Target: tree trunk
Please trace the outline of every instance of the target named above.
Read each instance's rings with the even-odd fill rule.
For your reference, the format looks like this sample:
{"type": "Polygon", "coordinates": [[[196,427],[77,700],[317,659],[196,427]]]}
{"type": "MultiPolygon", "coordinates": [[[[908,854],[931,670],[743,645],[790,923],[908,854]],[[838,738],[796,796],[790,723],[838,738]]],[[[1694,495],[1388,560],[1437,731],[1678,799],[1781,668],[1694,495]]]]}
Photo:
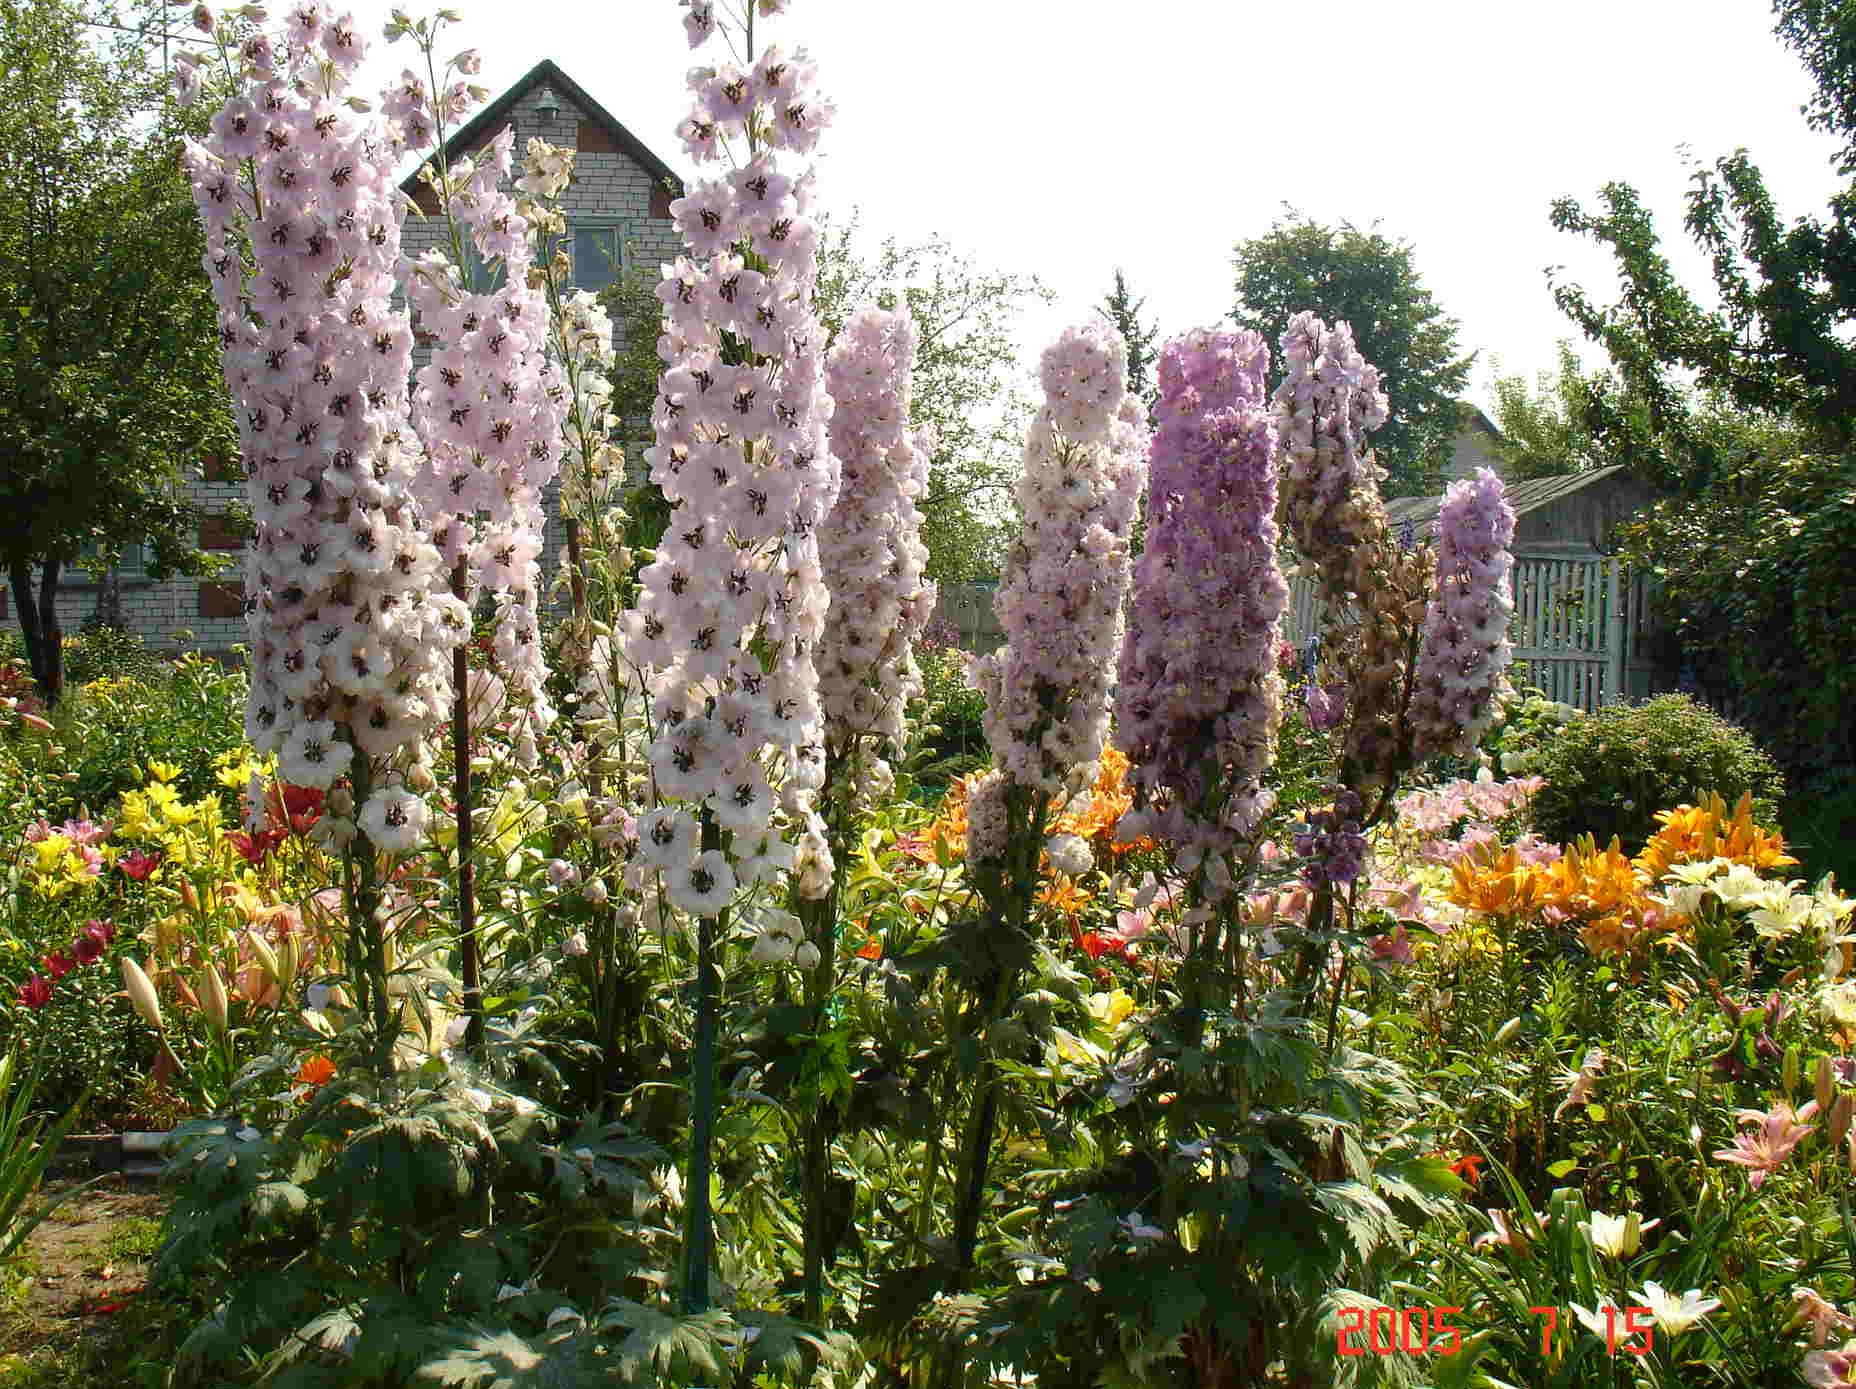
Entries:
{"type": "Polygon", "coordinates": [[[10,582],[24,636],[31,673],[40,696],[48,707],[56,705],[63,692],[64,674],[61,627],[57,616],[56,601],[62,562],[56,559],[41,560],[42,574],[38,595],[33,594],[31,561],[15,561],[10,568],[10,582]]]}

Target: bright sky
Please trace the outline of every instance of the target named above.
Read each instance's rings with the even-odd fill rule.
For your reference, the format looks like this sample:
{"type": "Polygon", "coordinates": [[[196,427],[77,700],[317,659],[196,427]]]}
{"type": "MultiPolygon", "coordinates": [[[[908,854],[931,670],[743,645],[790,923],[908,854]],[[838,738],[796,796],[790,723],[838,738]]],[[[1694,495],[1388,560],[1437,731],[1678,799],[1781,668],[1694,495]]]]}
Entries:
{"type": "MultiPolygon", "coordinates": [[[[792,0],[787,16],[760,23],[756,37],[810,48],[839,111],[820,145],[820,199],[837,214],[858,206],[868,238],[944,236],[987,268],[1038,274],[1058,298],[1023,321],[1024,358],[1101,301],[1119,264],[1165,336],[1219,320],[1232,306],[1232,244],[1265,231],[1285,202],[1320,220],[1371,224],[1414,245],[1419,272],[1477,355],[1471,396],[1487,405],[1494,365],[1529,375],[1554,365],[1556,340],[1574,331],[1552,304],[1543,270],[1557,263],[1609,299],[1607,261],[1548,225],[1549,202],[1566,193],[1592,202],[1604,181],[1628,180],[1645,196],[1688,284],[1706,284],[1705,263],[1680,239],[1686,144],[1701,161],[1747,146],[1786,217],[1820,212],[1837,183],[1827,162],[1832,142],[1807,130],[1798,109],[1811,91],[1806,73],[1774,36],[1763,0],[1561,0],[1555,6],[1481,0],[1326,0],[1321,6],[1214,0],[1129,5],[1097,0],[792,0]]],[[[690,172],[672,129],[688,105],[682,76],[693,63],[674,0],[451,0],[464,17],[449,48],[478,47],[493,94],[549,56],[675,169],[690,172]]],[[[376,35],[389,7],[380,0],[350,0],[376,35]]],[[[376,53],[412,55],[407,41],[376,53]]]]}

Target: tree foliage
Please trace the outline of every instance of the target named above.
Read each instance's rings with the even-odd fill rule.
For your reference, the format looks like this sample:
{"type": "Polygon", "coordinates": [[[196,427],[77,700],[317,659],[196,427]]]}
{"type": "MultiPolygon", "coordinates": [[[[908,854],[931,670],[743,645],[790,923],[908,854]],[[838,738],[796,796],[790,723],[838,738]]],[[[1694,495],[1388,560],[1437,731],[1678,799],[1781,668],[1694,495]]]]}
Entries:
{"type": "MultiPolygon", "coordinates": [[[[835,225],[827,221],[820,245],[816,311],[833,339],[850,313],[865,302],[892,309],[905,302],[920,332],[914,370],[912,423],[934,431],[928,495],[920,500],[930,579],[960,581],[997,572],[1029,403],[1020,385],[1018,353],[1011,329],[1025,303],[1050,297],[1034,277],[987,270],[940,238],[907,245],[889,237],[872,251],[859,244],[856,216],[835,225]]],[[[660,304],[653,294],[658,277],[654,269],[628,277],[605,293],[620,339],[614,376],[613,412],[627,420],[627,441],[640,445],[650,438],[648,419],[661,365],[656,353],[660,304]]],[[[655,489],[646,484],[634,490],[630,507],[645,544],[661,532],[665,511],[655,489]]]]}
{"type": "Polygon", "coordinates": [[[1492,445],[1505,477],[1512,481],[1599,469],[1616,461],[1598,448],[1587,422],[1593,396],[1610,382],[1607,373],[1586,374],[1569,342],[1560,342],[1557,371],[1539,373],[1531,386],[1521,374],[1497,375],[1494,382],[1494,417],[1502,437],[1492,445]]]}
{"type": "Polygon", "coordinates": [[[1121,267],[1115,267],[1114,287],[1103,303],[1102,311],[1121,334],[1127,346],[1127,389],[1151,411],[1158,395],[1157,381],[1154,374],[1158,325],[1143,323],[1140,314],[1147,300],[1134,298],[1121,267]]]}
{"type": "Polygon", "coordinates": [[[1474,355],[1459,352],[1457,321],[1444,313],[1418,275],[1412,245],[1389,238],[1375,225],[1363,231],[1346,221],[1335,227],[1321,225],[1290,208],[1264,235],[1236,244],[1237,302],[1232,315],[1238,326],[1262,332],[1273,345],[1295,311],[1312,310],[1328,321],[1344,320],[1351,323],[1360,352],[1381,371],[1391,405],[1391,419],[1373,438],[1379,462],[1389,471],[1387,494],[1404,496],[1434,487],[1450,457],[1459,422],[1458,400],[1467,382],[1474,355]]]}
{"type": "MultiPolygon", "coordinates": [[[[1735,702],[1741,718],[1793,768],[1810,770],[1848,761],[1853,751],[1847,708],[1856,694],[1856,646],[1841,615],[1856,597],[1846,557],[1856,550],[1856,351],[1850,330],[1856,309],[1855,185],[1834,197],[1825,216],[1782,219],[1757,168],[1743,149],[1692,170],[1685,229],[1709,258],[1716,308],[1679,283],[1638,192],[1623,182],[1604,185],[1595,210],[1564,197],[1551,207],[1553,224],[1609,249],[1619,272],[1621,298],[1602,305],[1575,283],[1553,279],[1558,306],[1611,358],[1612,374],[1588,379],[1584,421],[1593,449],[1672,493],[1627,533],[1629,554],[1656,573],[1687,662],[1704,691],[1735,702]]],[[[1838,163],[1846,175],[1856,170],[1856,0],[1776,0],[1777,34],[1803,58],[1819,88],[1804,110],[1811,124],[1844,140],[1838,163]]]]}
{"type": "Polygon", "coordinates": [[[151,573],[201,569],[207,560],[193,543],[196,517],[181,491],[182,473],[208,451],[231,452],[232,432],[218,366],[216,317],[200,262],[204,242],[177,161],[178,119],[137,41],[99,42],[86,22],[116,19],[115,12],[58,0],[0,0],[0,557],[13,587],[36,681],[49,699],[62,688],[61,636],[55,605],[62,572],[92,546],[104,565],[129,544],[152,546],[151,573]]]}

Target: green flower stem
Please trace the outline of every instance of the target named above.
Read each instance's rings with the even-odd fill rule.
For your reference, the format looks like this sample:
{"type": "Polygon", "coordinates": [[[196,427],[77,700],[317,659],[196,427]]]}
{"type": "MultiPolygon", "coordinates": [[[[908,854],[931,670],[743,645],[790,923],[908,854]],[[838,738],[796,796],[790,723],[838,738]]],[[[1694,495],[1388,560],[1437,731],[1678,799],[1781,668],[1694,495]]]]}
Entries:
{"type": "MultiPolygon", "coordinates": [[[[714,1242],[713,1217],[710,1189],[713,1164],[713,1136],[716,1107],[716,1045],[719,1022],[720,981],[715,956],[718,930],[722,917],[698,919],[697,1009],[691,1080],[691,1148],[685,1190],[685,1259],[682,1306],[686,1316],[704,1312],[710,1308],[709,1274],[714,1242]]],[[[721,849],[721,833],[707,808],[701,815],[701,847],[704,852],[721,849]]]]}
{"type": "MultiPolygon", "coordinates": [[[[379,1039],[384,1040],[389,1032],[389,1003],[384,936],[377,914],[381,897],[378,880],[378,851],[365,834],[357,829],[345,849],[344,897],[350,937],[358,967],[355,976],[361,1009],[370,1014],[379,1039]]],[[[350,788],[357,813],[371,791],[371,765],[364,755],[355,756],[350,788]]]]}

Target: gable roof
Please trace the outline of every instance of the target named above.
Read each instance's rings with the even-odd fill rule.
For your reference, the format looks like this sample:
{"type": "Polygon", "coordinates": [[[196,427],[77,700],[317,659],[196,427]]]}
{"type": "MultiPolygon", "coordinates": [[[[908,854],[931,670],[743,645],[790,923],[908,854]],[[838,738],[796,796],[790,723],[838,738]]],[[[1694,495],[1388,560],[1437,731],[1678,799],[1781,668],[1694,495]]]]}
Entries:
{"type": "MultiPolygon", "coordinates": [[[[1530,479],[1507,485],[1504,490],[1506,498],[1518,518],[1602,481],[1629,473],[1627,465],[1619,464],[1596,470],[1530,479]]],[[[1395,526],[1408,520],[1420,528],[1434,523],[1441,509],[1442,495],[1389,499],[1384,503],[1388,517],[1395,526]]]]}
{"type": "MultiPolygon", "coordinates": [[[[683,179],[550,59],[543,59],[454,133],[447,142],[444,151],[447,163],[469,155],[495,135],[523,96],[543,82],[553,87],[588,119],[599,125],[618,147],[651,175],[655,183],[668,183],[678,197],[684,193],[683,179]]],[[[421,188],[419,173],[431,160],[428,156],[400,185],[408,195],[415,195],[421,188]]]]}
{"type": "Polygon", "coordinates": [[[1499,440],[1504,437],[1500,429],[1478,405],[1466,400],[1459,400],[1459,429],[1477,429],[1499,440]]]}

